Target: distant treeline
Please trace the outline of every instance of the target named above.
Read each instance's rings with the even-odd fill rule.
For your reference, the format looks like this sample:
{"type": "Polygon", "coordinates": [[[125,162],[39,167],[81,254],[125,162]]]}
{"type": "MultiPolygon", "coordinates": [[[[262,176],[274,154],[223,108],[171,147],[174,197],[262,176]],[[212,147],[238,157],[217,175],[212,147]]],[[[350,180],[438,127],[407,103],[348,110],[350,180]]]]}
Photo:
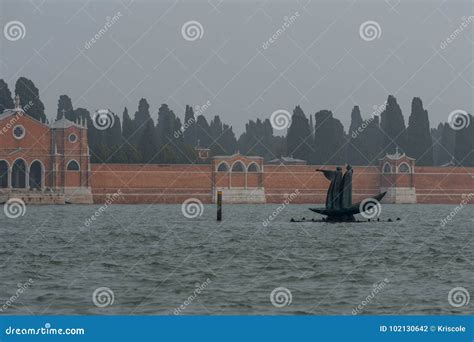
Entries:
{"type": "MultiPolygon", "coordinates": [[[[457,127],[449,122],[439,124],[437,128],[430,128],[429,118],[420,98],[413,98],[407,127],[400,107],[395,97],[389,95],[386,102],[363,118],[359,106],[352,108],[350,129],[346,133],[343,124],[328,110],[322,110],[308,117],[299,106],[294,109],[286,136],[275,135],[270,119],[250,121],[245,125],[245,131],[237,139],[230,125],[223,123],[217,114],[209,121],[205,118],[212,108],[200,108],[196,111],[190,106],[186,106],[183,121],[164,103],[158,110],[156,124],[150,112],[150,107],[146,99],[141,99],[133,116],[124,107],[122,121],[116,114],[111,113],[110,127],[101,131],[93,125],[94,114],[83,108],[73,108],[71,98],[65,94],[59,97],[56,119],[66,118],[72,121],[87,120],[91,161],[97,163],[197,163],[195,148],[198,145],[210,149],[212,155],[230,155],[239,151],[243,154],[261,156],[268,160],[284,156],[290,156],[316,164],[333,164],[374,165],[387,153],[394,153],[396,147],[417,160],[417,165],[443,165],[449,163],[465,166],[474,166],[474,118],[469,113],[463,118],[467,123],[457,127]]],[[[15,94],[19,95],[23,107],[31,101],[25,113],[38,120],[47,122],[43,104],[39,97],[39,92],[31,80],[21,77],[15,84],[15,94]]],[[[14,107],[13,98],[7,84],[0,79],[0,110],[14,107]]]]}

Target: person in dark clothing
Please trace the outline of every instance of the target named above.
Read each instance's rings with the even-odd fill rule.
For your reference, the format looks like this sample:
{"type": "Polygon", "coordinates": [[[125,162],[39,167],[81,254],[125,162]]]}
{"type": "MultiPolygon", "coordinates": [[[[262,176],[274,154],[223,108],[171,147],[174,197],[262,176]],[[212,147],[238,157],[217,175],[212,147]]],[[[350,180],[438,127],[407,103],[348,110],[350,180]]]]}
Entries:
{"type": "Polygon", "coordinates": [[[347,164],[346,171],[342,179],[340,193],[339,195],[340,199],[340,208],[350,208],[352,205],[352,177],[353,171],[351,165],[347,164]]]}
{"type": "Polygon", "coordinates": [[[322,172],[327,179],[331,181],[331,183],[327,193],[326,200],[326,209],[340,209],[341,207],[340,192],[343,175],[342,174],[342,168],[337,166],[336,171],[317,169],[316,171],[322,172]]]}

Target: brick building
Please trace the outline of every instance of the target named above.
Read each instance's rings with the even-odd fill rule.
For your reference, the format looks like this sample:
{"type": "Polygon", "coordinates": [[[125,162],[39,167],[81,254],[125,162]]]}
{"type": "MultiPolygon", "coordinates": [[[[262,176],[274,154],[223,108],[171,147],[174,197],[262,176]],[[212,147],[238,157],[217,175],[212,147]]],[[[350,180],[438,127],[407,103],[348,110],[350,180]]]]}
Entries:
{"type": "MultiPolygon", "coordinates": [[[[217,191],[223,191],[223,200],[227,203],[281,203],[291,194],[298,190],[298,195],[292,199],[292,203],[324,203],[329,182],[316,168],[334,169],[336,166],[324,166],[306,165],[305,161],[297,162],[282,161],[265,164],[263,158],[256,156],[245,156],[238,153],[231,156],[217,156],[209,158],[207,164],[159,165],[129,164],[90,164],[86,122],[73,122],[63,119],[49,125],[25,115],[17,97],[15,107],[0,114],[0,204],[11,197],[19,197],[28,203],[103,203],[108,195],[121,191],[115,203],[180,203],[191,197],[199,199],[204,203],[211,203],[215,201],[217,191]]],[[[443,167],[418,167],[415,160],[398,152],[383,157],[377,166],[355,166],[353,177],[353,200],[358,201],[384,191],[388,191],[384,201],[390,203],[460,203],[467,194],[474,193],[474,168],[449,166],[443,167]]],[[[207,160],[208,155],[202,155],[202,160],[207,160]]]]}
{"type": "Polygon", "coordinates": [[[15,99],[15,108],[6,110],[0,115],[0,202],[11,197],[20,197],[27,203],[92,203],[92,192],[89,184],[90,176],[90,169],[86,122],[74,122],[64,119],[56,121],[51,125],[34,119],[26,114],[20,106],[18,95],[15,99]]]}

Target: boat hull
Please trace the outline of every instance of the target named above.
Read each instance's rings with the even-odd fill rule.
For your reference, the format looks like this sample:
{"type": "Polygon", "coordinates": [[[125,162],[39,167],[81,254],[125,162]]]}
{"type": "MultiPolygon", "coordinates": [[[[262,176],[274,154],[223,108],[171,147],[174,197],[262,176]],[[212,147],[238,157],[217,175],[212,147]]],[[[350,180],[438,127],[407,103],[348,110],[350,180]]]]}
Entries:
{"type": "Polygon", "coordinates": [[[369,198],[363,201],[359,202],[348,208],[340,209],[313,208],[308,208],[312,211],[330,217],[345,217],[361,213],[361,209],[365,212],[375,206],[377,202],[378,202],[385,196],[386,192],[382,192],[375,196],[369,198]],[[371,199],[375,201],[368,201],[366,205],[362,209],[361,207],[361,203],[371,199]]]}

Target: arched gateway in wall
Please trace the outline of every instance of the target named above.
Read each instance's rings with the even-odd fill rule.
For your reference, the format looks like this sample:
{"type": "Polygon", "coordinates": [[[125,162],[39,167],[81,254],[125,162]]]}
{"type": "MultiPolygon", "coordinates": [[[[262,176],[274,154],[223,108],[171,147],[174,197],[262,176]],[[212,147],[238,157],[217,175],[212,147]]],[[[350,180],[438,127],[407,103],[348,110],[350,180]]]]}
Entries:
{"type": "Polygon", "coordinates": [[[387,193],[382,202],[389,203],[417,203],[417,198],[415,184],[415,159],[409,157],[404,153],[400,153],[397,147],[395,154],[388,154],[383,158],[379,160],[381,173],[380,174],[380,191],[386,191],[387,193]]]}
{"type": "Polygon", "coordinates": [[[245,156],[238,153],[231,156],[216,156],[211,159],[212,177],[212,184],[213,202],[215,202],[218,191],[222,191],[224,203],[264,203],[266,202],[263,184],[263,157],[245,156]]]}

